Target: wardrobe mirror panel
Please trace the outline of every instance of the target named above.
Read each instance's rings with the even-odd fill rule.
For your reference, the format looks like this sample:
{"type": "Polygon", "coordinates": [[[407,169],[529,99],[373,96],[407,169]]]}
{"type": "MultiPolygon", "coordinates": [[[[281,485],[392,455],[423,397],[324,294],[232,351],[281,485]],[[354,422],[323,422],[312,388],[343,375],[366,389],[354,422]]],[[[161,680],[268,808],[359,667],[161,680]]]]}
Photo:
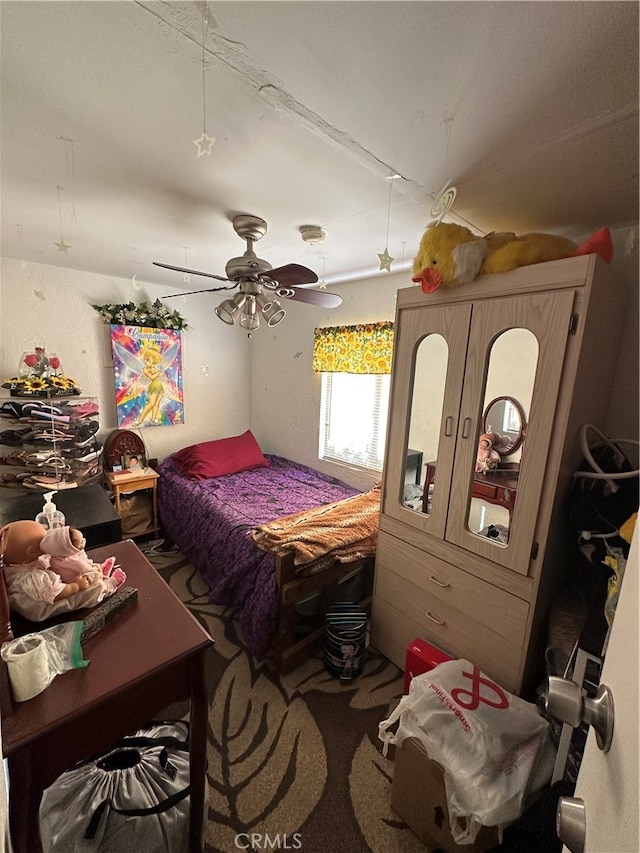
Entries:
{"type": "Polygon", "coordinates": [[[509,541],[514,510],[517,499],[521,457],[526,447],[526,434],[540,347],[535,336],[529,329],[514,328],[506,331],[496,338],[491,347],[489,358],[482,415],[477,434],[478,453],[473,474],[472,491],[467,522],[468,529],[476,535],[489,539],[498,546],[506,546],[509,541]]]}
{"type": "Polygon", "coordinates": [[[433,489],[433,477],[425,484],[425,472],[435,472],[438,451],[449,351],[448,344],[441,334],[430,334],[421,340],[416,351],[412,400],[409,423],[408,442],[406,449],[407,459],[418,460],[416,468],[409,468],[405,478],[403,504],[414,511],[431,514],[431,496],[433,489]]]}

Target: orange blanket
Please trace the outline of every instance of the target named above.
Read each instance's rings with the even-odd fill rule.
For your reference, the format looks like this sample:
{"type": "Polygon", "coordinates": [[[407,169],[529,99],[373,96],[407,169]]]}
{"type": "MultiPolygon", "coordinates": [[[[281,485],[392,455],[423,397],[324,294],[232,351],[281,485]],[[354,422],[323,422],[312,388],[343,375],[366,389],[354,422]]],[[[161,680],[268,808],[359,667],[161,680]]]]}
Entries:
{"type": "Polygon", "coordinates": [[[347,563],[375,554],[380,506],[380,484],[370,491],[339,501],[283,517],[267,524],[258,526],[251,531],[251,535],[258,548],[275,553],[294,552],[294,565],[303,568],[305,574],[320,572],[335,560],[347,563]]]}

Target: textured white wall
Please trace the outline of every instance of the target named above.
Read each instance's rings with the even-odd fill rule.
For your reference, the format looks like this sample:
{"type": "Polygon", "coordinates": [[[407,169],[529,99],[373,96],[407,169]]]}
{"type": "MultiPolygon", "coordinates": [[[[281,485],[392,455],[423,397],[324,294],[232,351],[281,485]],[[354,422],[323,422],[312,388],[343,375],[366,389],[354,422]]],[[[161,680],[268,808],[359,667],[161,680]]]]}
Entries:
{"type": "MultiPolygon", "coordinates": [[[[117,428],[108,326],[103,323],[91,304],[149,301],[167,294],[167,288],[144,284],[139,292],[133,288],[130,281],[50,266],[27,264],[23,270],[20,262],[2,258],[0,297],[0,380],[16,374],[20,355],[40,342],[60,357],[64,371],[79,382],[84,395],[98,397],[100,409],[100,437],[104,440],[110,431],[117,428]]],[[[200,441],[240,433],[249,427],[249,347],[245,337],[219,321],[213,312],[220,294],[202,294],[182,299],[167,300],[166,306],[175,307],[186,319],[191,328],[183,332],[183,365],[185,424],[168,427],[146,427],[140,430],[150,457],[163,458],[181,447],[200,441]]]]}
{"type": "MultiPolygon", "coordinates": [[[[332,311],[287,301],[287,317],[276,329],[261,328],[250,341],[242,330],[222,324],[212,312],[222,294],[204,294],[167,301],[184,315],[192,328],[183,334],[184,355],[185,425],[170,427],[152,427],[142,430],[149,454],[161,458],[186,445],[203,440],[237,434],[250,427],[265,452],[276,453],[320,469],[365,490],[375,479],[343,466],[318,462],[320,377],[311,371],[313,329],[320,326],[394,319],[397,288],[411,286],[409,269],[391,274],[384,271],[371,278],[328,287],[343,296],[343,304],[332,311]]],[[[167,293],[167,288],[148,285],[135,292],[130,281],[44,265],[27,264],[23,271],[20,261],[4,258],[1,265],[0,294],[0,376],[14,375],[20,355],[40,341],[61,357],[65,371],[78,379],[86,395],[100,398],[102,437],[117,427],[107,330],[90,304],[96,303],[152,300],[167,293]]],[[[636,227],[614,232],[616,285],[629,291],[628,312],[618,340],[603,342],[603,346],[620,346],[619,367],[613,383],[612,404],[606,430],[612,436],[638,439],[638,231],[636,227]]]]}
{"type": "MultiPolygon", "coordinates": [[[[276,329],[261,329],[252,340],[251,426],[266,452],[272,452],[318,468],[359,488],[369,488],[374,479],[346,467],[317,461],[319,431],[320,377],[311,371],[314,327],[394,319],[397,288],[412,286],[410,270],[390,274],[384,271],[368,279],[327,287],[343,296],[343,303],[338,309],[324,310],[288,301],[286,319],[276,329]]],[[[639,386],[638,373],[638,228],[634,227],[613,232],[615,255],[612,263],[614,285],[628,291],[627,318],[617,341],[602,341],[603,347],[620,347],[619,367],[614,378],[609,418],[604,428],[611,436],[638,439],[639,386]]]]}
{"type": "Polygon", "coordinates": [[[364,490],[372,486],[376,478],[342,465],[318,461],[318,454],[321,377],[312,371],[313,332],[315,327],[393,320],[395,315],[396,291],[411,284],[409,271],[391,274],[384,272],[373,278],[326,288],[343,296],[343,303],[336,309],[319,309],[303,303],[288,302],[286,319],[274,329],[261,329],[252,342],[251,422],[264,451],[282,455],[304,464],[312,466],[364,490]]]}

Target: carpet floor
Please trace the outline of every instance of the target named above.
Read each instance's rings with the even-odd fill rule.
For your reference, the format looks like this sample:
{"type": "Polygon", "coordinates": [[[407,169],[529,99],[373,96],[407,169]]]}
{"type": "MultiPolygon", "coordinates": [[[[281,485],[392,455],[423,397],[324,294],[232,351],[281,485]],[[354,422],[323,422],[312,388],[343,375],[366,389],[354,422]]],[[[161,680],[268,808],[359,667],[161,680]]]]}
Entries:
{"type": "MultiPolygon", "coordinates": [[[[320,653],[289,674],[279,677],[269,660],[258,662],[245,652],[232,610],[209,603],[206,583],[180,552],[162,553],[160,543],[150,542],[141,546],[157,570],[216,641],[205,666],[209,701],[207,814],[204,853],[233,853],[240,849],[301,850],[305,853],[425,853],[426,848],[390,808],[393,761],[382,756],[377,724],[387,718],[402,694],[403,679],[401,671],[376,651],[368,648],[362,673],[351,682],[342,682],[325,671],[320,653]]],[[[185,709],[173,708],[181,717],[185,709]]]]}

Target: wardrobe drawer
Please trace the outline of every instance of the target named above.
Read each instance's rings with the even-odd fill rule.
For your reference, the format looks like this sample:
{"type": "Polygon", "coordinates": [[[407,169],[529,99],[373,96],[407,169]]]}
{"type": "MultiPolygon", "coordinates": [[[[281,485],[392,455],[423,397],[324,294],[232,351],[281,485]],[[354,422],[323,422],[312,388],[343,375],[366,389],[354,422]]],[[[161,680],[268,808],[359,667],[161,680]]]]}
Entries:
{"type": "Polygon", "coordinates": [[[389,572],[396,576],[397,580],[381,581],[388,584],[394,582],[399,597],[407,582],[413,585],[413,592],[404,594],[413,601],[418,599],[420,608],[423,612],[436,608],[441,604],[467,614],[480,624],[518,646],[523,645],[529,606],[527,602],[473,575],[431,555],[399,539],[386,535],[380,535],[377,548],[376,591],[380,577],[389,572]]]}
{"type": "Polygon", "coordinates": [[[517,693],[521,649],[505,641],[502,637],[487,630],[459,614],[459,623],[448,618],[442,627],[430,622],[413,609],[409,610],[405,601],[398,610],[397,604],[375,597],[373,604],[371,635],[371,645],[395,663],[400,669],[404,670],[406,647],[416,637],[420,637],[449,652],[452,656],[465,659],[478,666],[484,673],[510,692],[517,693]]]}

